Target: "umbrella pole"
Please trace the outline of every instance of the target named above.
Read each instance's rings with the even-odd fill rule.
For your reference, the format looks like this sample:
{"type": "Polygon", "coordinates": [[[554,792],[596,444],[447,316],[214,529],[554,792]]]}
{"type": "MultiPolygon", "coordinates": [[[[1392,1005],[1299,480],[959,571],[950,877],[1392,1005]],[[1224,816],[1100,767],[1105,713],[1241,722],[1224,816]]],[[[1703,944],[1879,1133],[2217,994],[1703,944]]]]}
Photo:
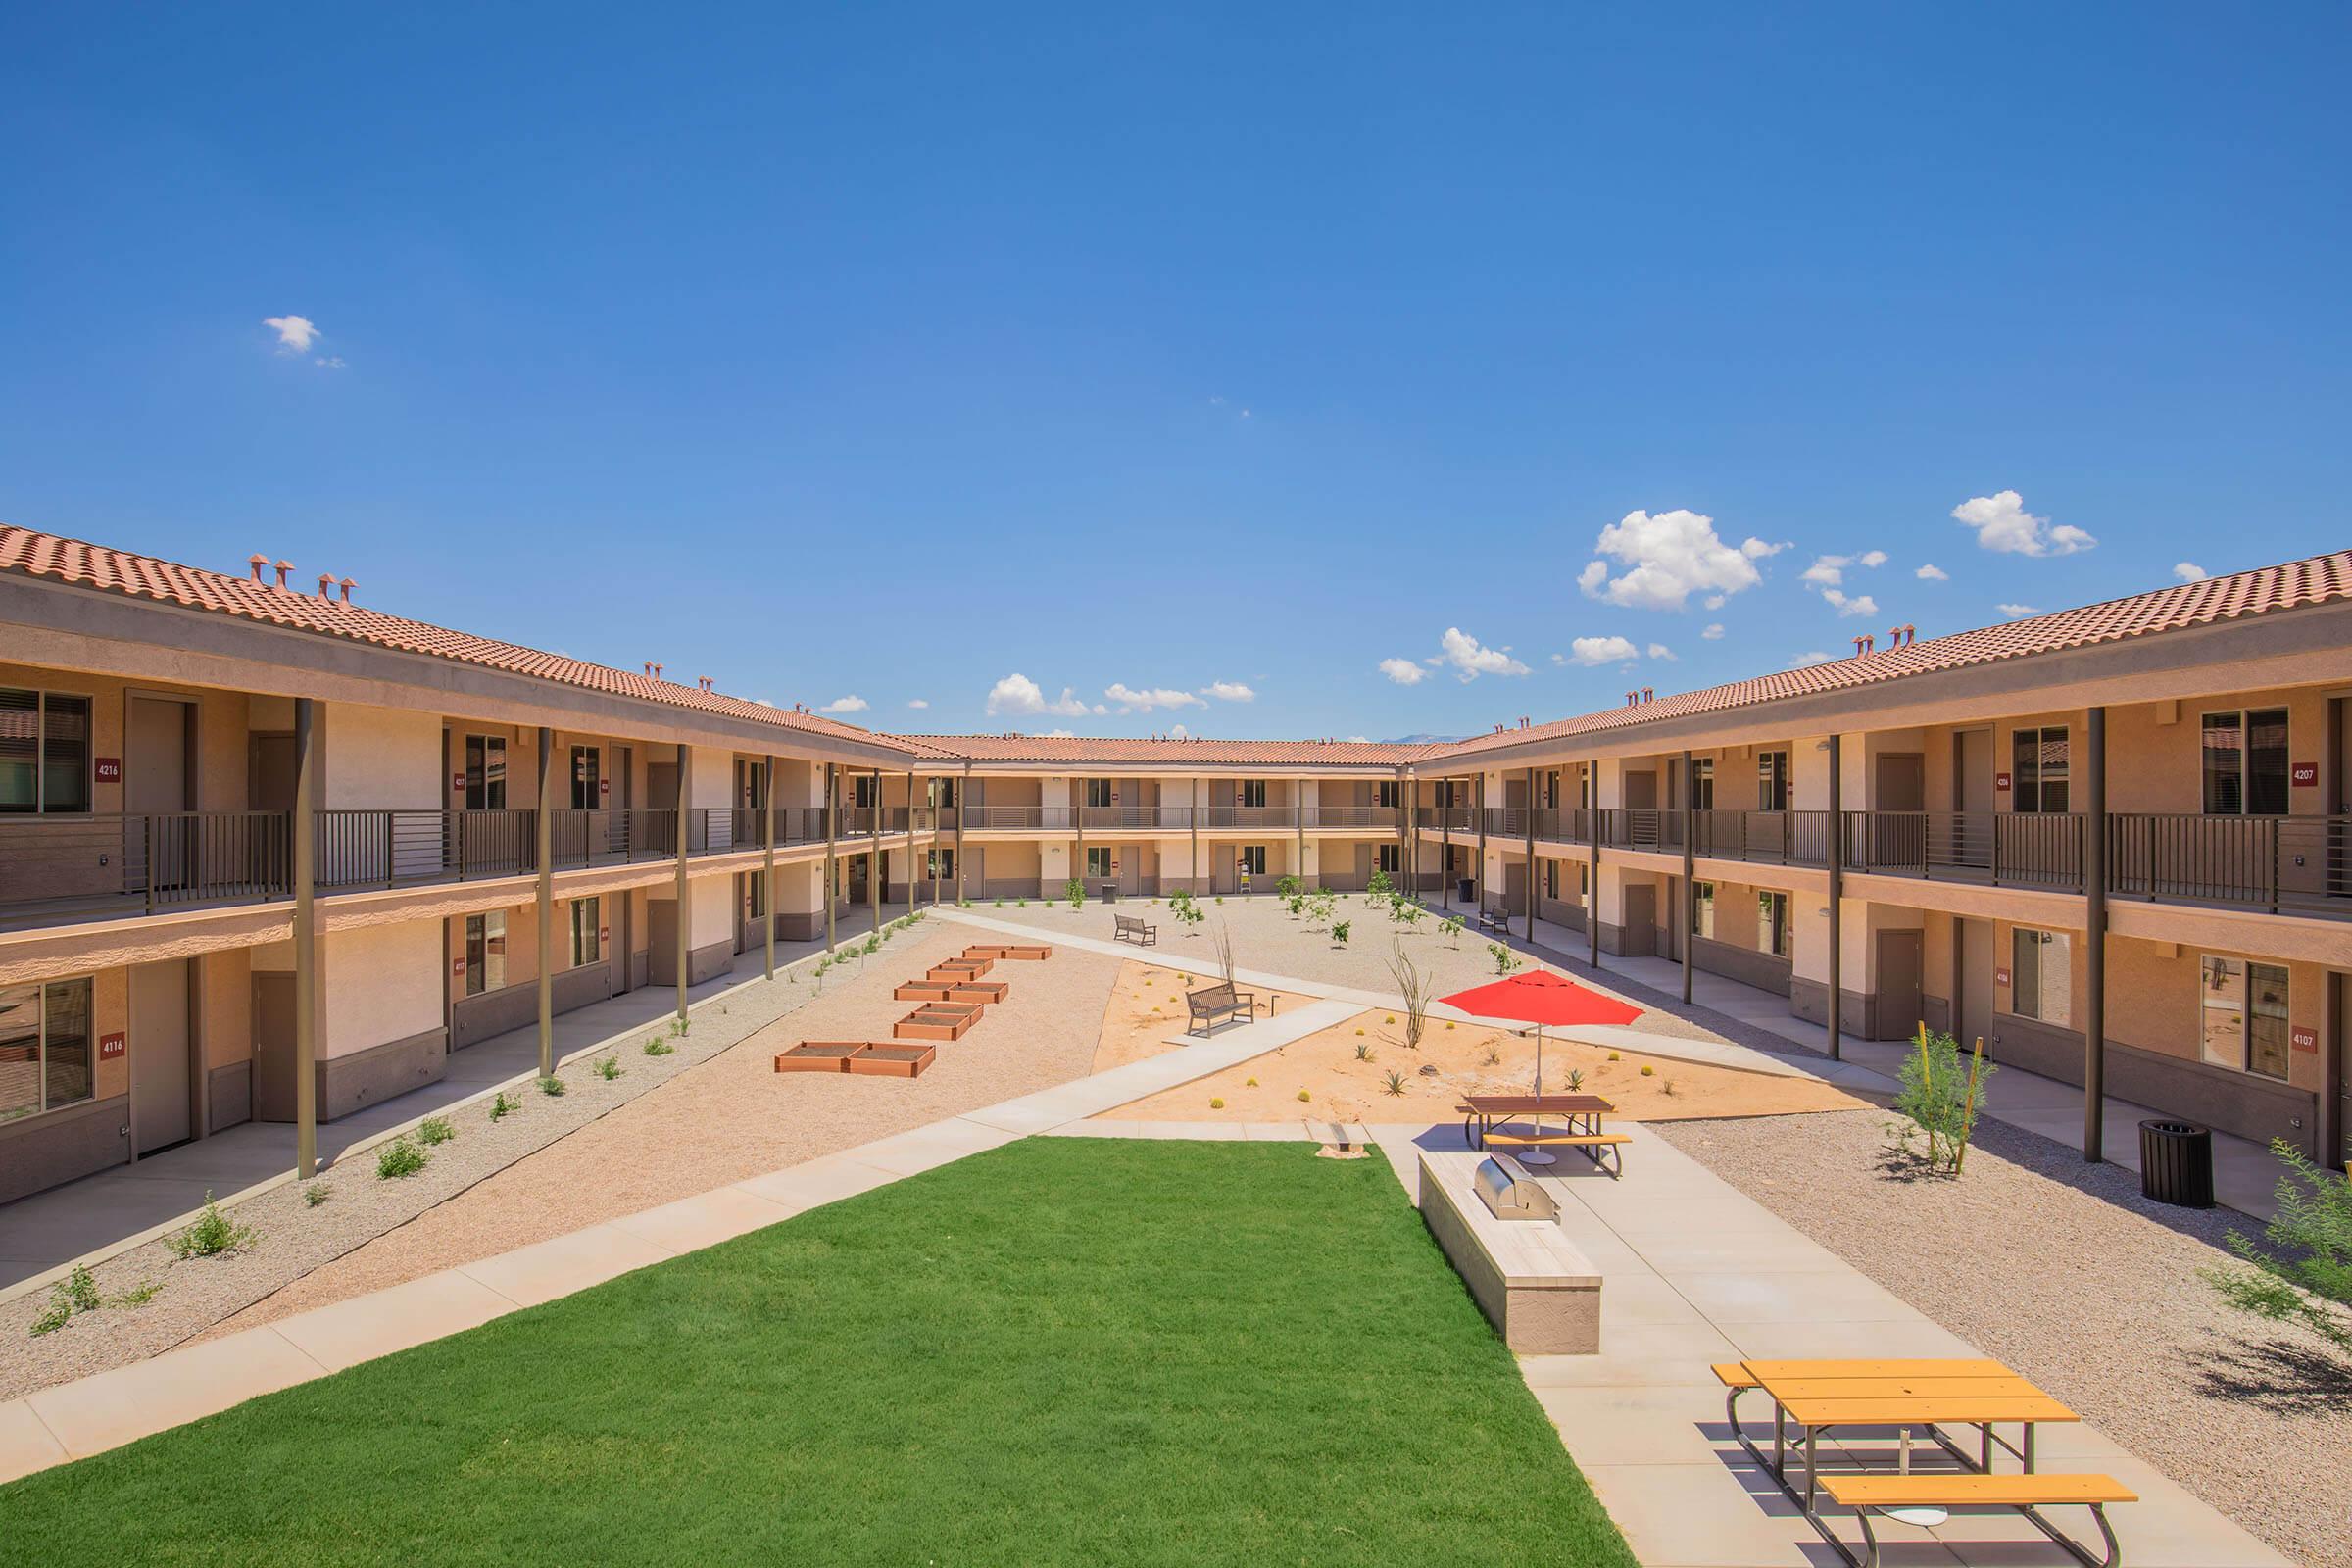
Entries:
{"type": "MultiPolygon", "coordinates": [[[[1539,1145],[1528,1149],[1520,1156],[1521,1163],[1532,1166],[1547,1166],[1555,1162],[1555,1156],[1539,1145]]],[[[1535,1092],[1540,1101],[1543,1091],[1543,1068],[1544,1027],[1540,1021],[1537,1025],[1538,1048],[1535,1082],[1535,1092]]],[[[1535,1116],[1536,1136],[1541,1137],[1544,1131],[1544,1118],[1540,1109],[1535,1116]]]]}

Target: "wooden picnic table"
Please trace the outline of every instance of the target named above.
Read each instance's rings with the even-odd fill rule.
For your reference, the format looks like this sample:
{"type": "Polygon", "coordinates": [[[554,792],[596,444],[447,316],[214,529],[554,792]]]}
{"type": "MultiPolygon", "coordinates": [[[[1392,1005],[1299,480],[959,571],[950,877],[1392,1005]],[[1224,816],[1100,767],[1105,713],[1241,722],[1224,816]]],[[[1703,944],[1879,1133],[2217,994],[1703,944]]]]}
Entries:
{"type": "Polygon", "coordinates": [[[1464,1115],[1465,1140],[1475,1149],[1484,1150],[1491,1144],[1515,1149],[1542,1149],[1551,1146],[1570,1147],[1583,1153],[1613,1178],[1622,1177],[1622,1151],[1628,1137],[1602,1131],[1602,1118],[1616,1108],[1609,1101],[1592,1095],[1476,1095],[1463,1097],[1455,1109],[1464,1115]],[[1544,1118],[1558,1118],[1566,1124],[1556,1133],[1541,1125],[1544,1118]],[[1527,1130],[1514,1129],[1510,1123],[1520,1117],[1538,1118],[1527,1130]]]}

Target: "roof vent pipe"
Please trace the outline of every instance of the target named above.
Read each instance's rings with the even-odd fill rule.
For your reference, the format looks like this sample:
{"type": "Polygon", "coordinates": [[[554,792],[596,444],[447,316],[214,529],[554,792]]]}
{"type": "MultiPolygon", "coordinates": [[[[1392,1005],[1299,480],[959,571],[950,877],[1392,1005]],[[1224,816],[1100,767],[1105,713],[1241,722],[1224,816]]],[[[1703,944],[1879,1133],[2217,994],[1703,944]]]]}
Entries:
{"type": "Polygon", "coordinates": [[[351,595],[353,588],[357,586],[356,581],[348,577],[339,578],[339,585],[341,602],[347,605],[351,603],[351,595]]]}
{"type": "Polygon", "coordinates": [[[318,579],[318,596],[323,600],[333,600],[333,590],[336,580],[332,573],[321,573],[318,579]]]}
{"type": "Polygon", "coordinates": [[[1645,687],[1642,689],[1642,701],[1645,704],[1654,701],[1654,689],[1645,687]]]}
{"type": "Polygon", "coordinates": [[[263,571],[269,564],[269,558],[263,554],[257,553],[249,557],[252,581],[263,583],[263,571]]]}
{"type": "Polygon", "coordinates": [[[281,559],[273,564],[278,578],[276,586],[281,590],[289,590],[288,576],[293,568],[293,564],[288,560],[281,559]]]}

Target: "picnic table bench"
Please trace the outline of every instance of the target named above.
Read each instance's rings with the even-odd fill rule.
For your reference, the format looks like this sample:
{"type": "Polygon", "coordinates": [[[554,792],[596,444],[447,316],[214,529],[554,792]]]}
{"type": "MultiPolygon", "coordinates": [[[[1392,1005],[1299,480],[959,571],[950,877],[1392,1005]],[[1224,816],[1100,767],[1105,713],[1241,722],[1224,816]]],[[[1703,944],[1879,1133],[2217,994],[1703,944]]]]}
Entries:
{"type": "Polygon", "coordinates": [[[1157,925],[1149,924],[1137,917],[1120,914],[1114,916],[1114,941],[1123,940],[1131,941],[1144,946],[1156,945],[1157,925]]]}
{"type": "Polygon", "coordinates": [[[1801,1507],[1818,1532],[1853,1568],[1879,1568],[1882,1556],[1873,1514],[1901,1508],[2014,1510],[2089,1568],[2118,1568],[2122,1550],[2104,1511],[2108,1503],[2138,1500],[2112,1477],[2098,1474],[2040,1474],[2035,1470],[2034,1432],[2038,1423],[2079,1421],[2073,1411],[1998,1361],[1980,1358],[1755,1361],[1717,1364],[1711,1369],[1727,1389],[1726,1416],[1740,1444],[1801,1507]],[[1962,1467],[1961,1471],[1820,1474],[1816,1439],[1835,1427],[1919,1428],[1962,1467]],[[2096,1557],[2037,1512],[2059,1504],[2088,1507],[2103,1539],[2104,1555],[2096,1557]],[[1736,1407],[1741,1394],[1759,1391],[1774,1400],[1774,1440],[1770,1458],[1740,1426],[1736,1407]],[[1857,1512],[1865,1548],[1859,1555],[1833,1533],[1818,1507],[1820,1494],[1857,1512]],[[1787,1476],[1788,1428],[1798,1427],[1807,1467],[1801,1492],[1787,1476]],[[1940,1431],[1946,1425],[1978,1427],[1978,1452],[1972,1456],[1940,1431]],[[1995,1446],[2019,1458],[2024,1473],[1994,1473],[1995,1446]],[[1994,1423],[2016,1423],[2023,1429],[2017,1446],[1995,1435],[1994,1423]]]}
{"type": "Polygon", "coordinates": [[[1186,997],[1189,1018],[1187,1034],[1195,1032],[1196,1027],[1212,1034],[1215,1024],[1222,1019],[1238,1014],[1247,1019],[1254,1016],[1255,1000],[1254,993],[1238,992],[1231,983],[1222,983],[1188,992],[1186,997]]]}
{"type": "Polygon", "coordinates": [[[1570,1148],[1585,1155],[1613,1179],[1623,1178],[1623,1147],[1632,1141],[1628,1135],[1604,1132],[1600,1119],[1615,1109],[1612,1103],[1597,1096],[1577,1095],[1485,1095],[1465,1097],[1454,1108],[1464,1116],[1464,1136],[1473,1149],[1570,1148]],[[1568,1124],[1558,1131],[1543,1126],[1541,1118],[1557,1116],[1568,1124]],[[1517,1118],[1539,1118],[1523,1126],[1517,1118]]]}

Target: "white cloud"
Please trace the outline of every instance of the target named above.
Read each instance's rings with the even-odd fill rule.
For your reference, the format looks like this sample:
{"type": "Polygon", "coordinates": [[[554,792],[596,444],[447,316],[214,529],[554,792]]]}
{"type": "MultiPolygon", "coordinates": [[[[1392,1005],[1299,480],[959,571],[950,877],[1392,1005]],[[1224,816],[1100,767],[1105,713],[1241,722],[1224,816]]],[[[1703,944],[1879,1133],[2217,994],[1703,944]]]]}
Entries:
{"type": "Polygon", "coordinates": [[[1256,695],[1253,689],[1248,685],[1240,682],[1216,681],[1203,689],[1202,695],[1221,701],[1246,703],[1253,701],[1256,695]]]}
{"type": "Polygon", "coordinates": [[[1349,744],[1369,744],[1369,738],[1361,734],[1346,737],[1349,744]]]}
{"type": "Polygon", "coordinates": [[[1808,584],[1818,586],[1837,586],[1842,583],[1844,567],[1852,564],[1852,558],[1840,555],[1825,555],[1817,557],[1801,575],[1800,580],[1808,584]]]}
{"type": "Polygon", "coordinates": [[[2035,557],[2072,554],[2095,547],[2095,537],[2073,525],[2052,525],[2047,518],[2027,512],[2019,492],[2005,489],[1992,496],[1973,498],[1954,508],[1949,515],[1975,530],[1982,549],[2035,557]]]}
{"type": "Polygon", "coordinates": [[[1409,660],[1400,658],[1389,658],[1381,661],[1378,667],[1387,678],[1396,684],[1407,686],[1417,684],[1426,677],[1423,667],[1409,660]]]}
{"type": "Polygon", "coordinates": [[[1679,509],[1654,514],[1637,510],[1601,531],[1595,544],[1598,554],[1615,560],[1626,569],[1612,578],[1606,561],[1594,560],[1580,573],[1579,586],[1586,595],[1630,608],[1681,611],[1693,592],[1712,591],[1708,606],[1715,609],[1725,596],[1756,585],[1761,580],[1753,563],[1787,548],[1750,537],[1735,549],[1720,539],[1709,516],[1679,509]]]}
{"type": "Polygon", "coordinates": [[[1719,623],[1711,623],[1704,628],[1701,634],[1704,640],[1721,640],[1725,635],[1725,627],[1719,623]]]}
{"type": "Polygon", "coordinates": [[[1640,658],[1640,649],[1624,636],[1587,636],[1574,639],[1572,645],[1574,662],[1588,667],[1636,660],[1640,658]]]}
{"type": "Polygon", "coordinates": [[[297,314],[264,318],[263,323],[276,333],[280,353],[291,355],[308,354],[315,340],[320,335],[318,328],[308,318],[297,314]]]}
{"type": "Polygon", "coordinates": [[[2042,613],[2036,607],[2014,603],[1999,603],[1995,608],[2005,616],[2012,619],[2029,617],[2042,613]]]}
{"type": "Polygon", "coordinates": [[[1150,711],[1156,708],[1207,707],[1203,699],[1188,691],[1166,688],[1135,689],[1120,683],[1114,683],[1104,689],[1103,695],[1110,703],[1119,705],[1120,712],[1150,711]]]}
{"type": "Polygon", "coordinates": [[[1827,588],[1822,591],[1824,599],[1839,612],[1840,616],[1876,616],[1879,612],[1879,607],[1872,595],[1867,594],[1849,597],[1842,590],[1836,588],[1827,588]]]}
{"type": "Polygon", "coordinates": [[[911,710],[927,710],[930,705],[927,700],[918,698],[907,701],[906,707],[911,710]]]}
{"type": "Polygon", "coordinates": [[[1171,738],[1178,739],[1188,738],[1190,732],[1186,726],[1180,723],[1170,725],[1167,732],[1171,738]]]}
{"type": "Polygon", "coordinates": [[[2184,583],[2203,580],[2210,575],[2205,569],[2193,563],[2182,561],[2175,564],[2172,571],[2178,579],[2184,583]]]}
{"type": "Polygon", "coordinates": [[[1568,662],[1565,656],[1555,652],[1548,656],[1551,663],[1555,665],[1564,665],[1568,662]]]}
{"type": "Polygon", "coordinates": [[[853,694],[844,696],[820,707],[817,711],[827,713],[852,713],[865,710],[870,706],[863,698],[853,694]]]}
{"type": "Polygon", "coordinates": [[[990,715],[1050,713],[1064,716],[1084,715],[1089,711],[1088,705],[1065,686],[1057,699],[1048,700],[1038,684],[1023,674],[1015,672],[1001,679],[991,688],[984,710],[990,715]]]}
{"type": "Polygon", "coordinates": [[[1723,594],[1715,594],[1707,597],[1704,601],[1704,608],[1711,612],[1722,609],[1727,602],[1728,596],[1723,594]]]}
{"type": "Polygon", "coordinates": [[[1859,564],[1865,567],[1876,568],[1885,564],[1889,558],[1885,551],[1871,550],[1858,558],[1859,564]]]}
{"type": "Polygon", "coordinates": [[[339,369],[347,368],[346,363],[339,355],[315,359],[314,364],[318,367],[330,369],[339,369]]]}
{"type": "Polygon", "coordinates": [[[1794,657],[1785,666],[1789,669],[1800,669],[1835,662],[1836,656],[1822,651],[1811,651],[1794,657]]]}
{"type": "Polygon", "coordinates": [[[1949,573],[1933,564],[1921,565],[1914,574],[1917,579],[1925,581],[1949,581],[1949,573]]]}
{"type": "Polygon", "coordinates": [[[1444,660],[1454,667],[1460,680],[1467,682],[1483,674],[1522,676],[1530,673],[1529,666],[1511,657],[1508,648],[1497,649],[1485,647],[1457,627],[1448,627],[1441,639],[1444,660]]]}
{"type": "Polygon", "coordinates": [[[1677,662],[1676,657],[1667,646],[1660,643],[1653,642],[1647,645],[1646,654],[1652,660],[1671,662],[1677,662]]]}

